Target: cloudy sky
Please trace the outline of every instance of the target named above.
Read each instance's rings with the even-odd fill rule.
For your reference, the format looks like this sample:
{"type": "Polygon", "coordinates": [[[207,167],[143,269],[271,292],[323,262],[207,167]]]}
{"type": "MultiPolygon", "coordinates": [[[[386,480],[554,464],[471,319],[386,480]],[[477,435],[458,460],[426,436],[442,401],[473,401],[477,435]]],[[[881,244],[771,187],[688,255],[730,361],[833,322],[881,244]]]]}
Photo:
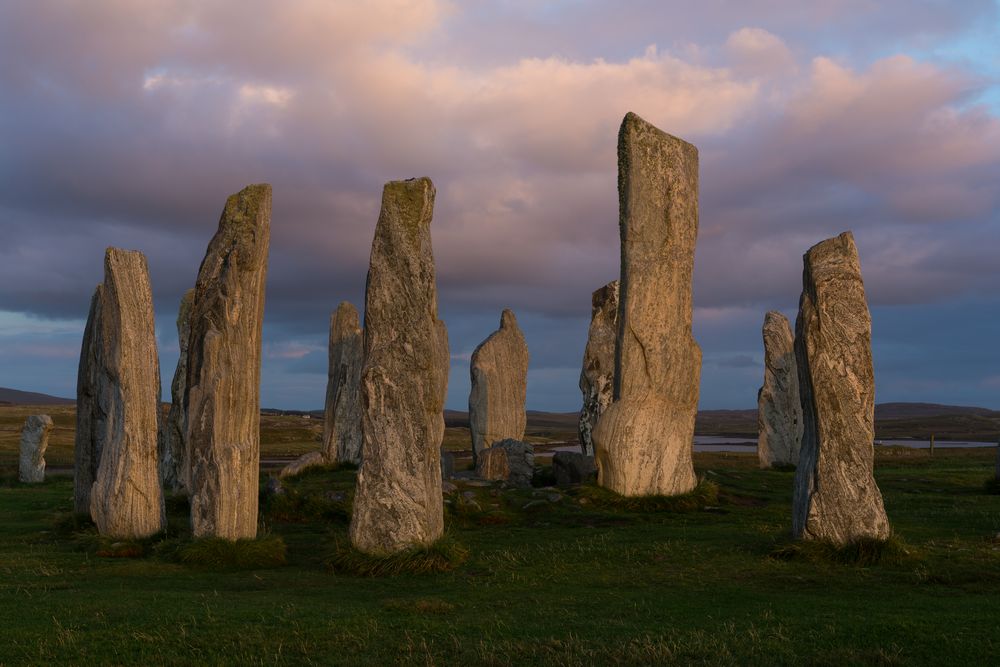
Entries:
{"type": "Polygon", "coordinates": [[[878,401],[928,401],[1000,407],[1000,4],[993,0],[852,0],[556,1],[337,0],[115,1],[35,0],[0,4],[0,385],[73,397],[83,321],[109,245],[143,250],[149,257],[165,386],[178,357],[174,321],[180,296],[193,281],[227,195],[252,182],[272,182],[274,199],[264,347],[262,403],[270,407],[319,408],[325,390],[327,317],[341,299],[361,305],[368,256],[384,181],[428,175],[438,188],[433,230],[441,315],[448,325],[453,356],[448,406],[467,406],[469,354],[497,325],[502,307],[515,309],[530,346],[529,408],[570,411],[579,407],[577,383],[593,290],[618,276],[616,134],[627,110],[699,146],[701,219],[695,274],[695,335],[703,349],[702,408],[752,408],[763,371],[760,326],[768,308],[794,316],[801,287],[801,255],[810,245],[850,228],[856,234],[872,315],[878,401]]]}

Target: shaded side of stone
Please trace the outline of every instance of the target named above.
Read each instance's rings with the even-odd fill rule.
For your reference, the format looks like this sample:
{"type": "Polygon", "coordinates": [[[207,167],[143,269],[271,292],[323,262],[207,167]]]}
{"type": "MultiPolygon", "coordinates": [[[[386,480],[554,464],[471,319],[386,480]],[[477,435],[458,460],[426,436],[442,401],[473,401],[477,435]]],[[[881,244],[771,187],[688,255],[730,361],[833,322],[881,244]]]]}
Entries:
{"type": "Polygon", "coordinates": [[[186,291],[181,301],[176,322],[179,346],[179,355],[171,386],[171,404],[166,418],[161,421],[159,436],[159,469],[161,480],[164,486],[173,490],[183,489],[187,487],[187,481],[184,477],[187,468],[184,464],[186,428],[186,420],[184,408],[184,392],[186,383],[191,311],[195,290],[186,291]]]}
{"type": "Polygon", "coordinates": [[[342,302],[331,317],[328,352],[329,356],[328,378],[324,416],[323,452],[329,462],[343,461],[357,464],[361,462],[362,439],[361,432],[361,396],[360,385],[364,359],[364,340],[357,309],[349,302],[342,302]]]}
{"type": "Polygon", "coordinates": [[[32,415],[27,418],[21,432],[19,447],[19,481],[26,483],[40,483],[45,481],[45,460],[44,456],[47,448],[49,435],[53,425],[52,419],[47,415],[32,415]]]}
{"type": "Polygon", "coordinates": [[[777,465],[797,466],[803,426],[797,366],[795,360],[794,339],[788,319],[778,311],[771,311],[766,314],[762,329],[765,363],[764,382],[758,394],[758,455],[760,467],[767,468],[777,465]]]}
{"type": "Polygon", "coordinates": [[[560,452],[554,453],[552,461],[553,473],[555,477],[557,486],[567,486],[584,483],[595,471],[594,459],[577,452],[560,452]]]}
{"type": "Polygon", "coordinates": [[[583,399],[578,429],[582,453],[593,458],[594,452],[592,433],[600,416],[612,401],[614,376],[615,352],[618,329],[619,281],[615,280],[594,292],[592,296],[592,314],[579,383],[583,399]]]}
{"type": "Polygon", "coordinates": [[[91,489],[97,474],[103,445],[107,438],[107,411],[109,407],[109,396],[100,396],[100,387],[107,385],[100,382],[104,362],[100,355],[103,347],[101,343],[101,316],[104,288],[102,284],[97,286],[92,297],[84,332],[78,369],[75,436],[74,445],[74,512],[90,514],[91,489]]]}

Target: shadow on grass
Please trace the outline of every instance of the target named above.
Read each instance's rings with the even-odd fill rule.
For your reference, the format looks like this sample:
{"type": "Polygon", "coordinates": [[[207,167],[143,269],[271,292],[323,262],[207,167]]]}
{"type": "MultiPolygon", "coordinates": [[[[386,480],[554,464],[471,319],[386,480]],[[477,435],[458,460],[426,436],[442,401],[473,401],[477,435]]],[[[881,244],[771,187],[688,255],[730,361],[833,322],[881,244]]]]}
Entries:
{"type": "Polygon", "coordinates": [[[815,540],[799,540],[777,546],[768,556],[775,560],[805,562],[815,564],[853,565],[858,566],[886,565],[893,566],[912,565],[921,559],[917,550],[903,542],[900,538],[893,536],[885,540],[870,538],[861,538],[844,545],[837,545],[827,542],[815,540]]]}
{"type": "Polygon", "coordinates": [[[714,482],[702,479],[693,490],[687,493],[674,496],[653,495],[633,497],[623,496],[602,487],[588,484],[579,487],[576,492],[577,498],[586,498],[592,506],[599,508],[642,513],[671,512],[680,513],[701,511],[719,502],[719,486],[714,482]]]}
{"type": "Polygon", "coordinates": [[[253,539],[241,539],[233,541],[220,538],[203,538],[190,541],[170,540],[161,542],[155,549],[157,554],[165,559],[186,565],[216,570],[244,570],[280,567],[286,564],[286,545],[280,536],[264,535],[253,539]]]}
{"type": "Polygon", "coordinates": [[[983,488],[985,493],[992,495],[1000,495],[1000,478],[993,477],[988,479],[984,483],[983,488]]]}
{"type": "Polygon", "coordinates": [[[365,577],[378,577],[408,574],[421,574],[442,573],[452,571],[464,563],[469,555],[468,549],[450,537],[446,536],[430,545],[414,547],[398,553],[385,555],[364,553],[356,549],[348,543],[338,543],[335,552],[325,560],[329,569],[339,574],[348,574],[365,577]]]}

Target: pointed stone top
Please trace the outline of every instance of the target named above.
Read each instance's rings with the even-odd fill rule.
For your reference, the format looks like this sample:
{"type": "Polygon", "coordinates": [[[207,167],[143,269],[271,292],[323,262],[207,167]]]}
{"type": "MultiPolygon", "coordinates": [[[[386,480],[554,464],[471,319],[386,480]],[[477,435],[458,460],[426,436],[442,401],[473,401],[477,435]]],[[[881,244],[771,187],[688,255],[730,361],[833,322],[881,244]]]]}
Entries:
{"type": "Polygon", "coordinates": [[[840,254],[853,254],[856,258],[857,254],[857,250],[853,235],[851,231],[846,231],[835,237],[830,238],[820,242],[811,247],[807,252],[804,257],[807,261],[816,258],[833,253],[840,254]]]}
{"type": "Polygon", "coordinates": [[[513,328],[518,328],[517,320],[513,311],[509,309],[504,309],[501,316],[500,325],[500,329],[513,328]]]}
{"type": "Polygon", "coordinates": [[[786,326],[790,326],[789,321],[785,315],[779,311],[771,310],[766,313],[764,320],[764,327],[767,328],[771,325],[778,324],[783,324],[786,326]]]}
{"type": "Polygon", "coordinates": [[[625,137],[630,137],[634,139],[641,139],[650,134],[654,135],[654,140],[667,140],[681,143],[685,147],[689,147],[697,153],[697,149],[694,145],[664,131],[655,126],[633,112],[629,111],[625,116],[620,127],[619,136],[620,144],[625,137]]]}
{"type": "Polygon", "coordinates": [[[338,306],[336,310],[331,316],[331,329],[335,329],[343,332],[354,332],[360,329],[360,321],[359,314],[355,306],[347,301],[342,301],[338,306]]]}
{"type": "Polygon", "coordinates": [[[269,183],[248,185],[240,191],[228,197],[221,219],[224,223],[235,224],[237,228],[242,227],[239,223],[260,221],[261,223],[266,222],[269,227],[272,193],[272,188],[269,183]]]}

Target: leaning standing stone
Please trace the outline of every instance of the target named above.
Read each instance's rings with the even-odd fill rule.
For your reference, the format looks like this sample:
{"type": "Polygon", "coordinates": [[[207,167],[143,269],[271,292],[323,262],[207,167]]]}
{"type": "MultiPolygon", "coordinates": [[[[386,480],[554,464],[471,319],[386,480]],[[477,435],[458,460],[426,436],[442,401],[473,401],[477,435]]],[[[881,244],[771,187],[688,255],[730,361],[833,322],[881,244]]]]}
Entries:
{"type": "Polygon", "coordinates": [[[95,481],[104,443],[107,437],[109,396],[100,396],[101,386],[108,386],[102,381],[103,375],[102,370],[104,362],[101,356],[101,320],[104,286],[100,283],[93,294],[84,333],[78,369],[75,436],[74,449],[74,512],[90,514],[91,490],[95,481]]]}
{"type": "Polygon", "coordinates": [[[769,468],[776,465],[797,465],[802,431],[802,412],[799,394],[799,385],[794,347],[794,340],[790,325],[786,317],[778,311],[770,311],[766,314],[762,331],[765,353],[765,369],[764,382],[758,394],[758,456],[761,468],[769,468]]]}
{"type": "Polygon", "coordinates": [[[191,313],[185,401],[187,412],[186,464],[189,468],[189,487],[192,529],[195,537],[217,537],[232,540],[257,536],[259,453],[259,409],[261,342],[272,196],[270,184],[252,185],[229,197],[199,271],[191,313]]]}
{"type": "Polygon", "coordinates": [[[527,422],[525,409],[527,374],[529,358],[525,339],[511,310],[505,309],[501,315],[500,328],[479,345],[472,354],[470,366],[471,386],[469,401],[469,414],[474,462],[483,450],[504,439],[522,440],[527,422]]]}
{"type": "Polygon", "coordinates": [[[440,450],[444,429],[443,411],[448,379],[449,355],[447,333],[443,322],[437,318],[436,282],[430,231],[435,189],[428,177],[386,183],[372,248],[366,293],[364,333],[365,362],[361,380],[363,459],[358,476],[349,535],[355,548],[368,553],[392,553],[437,540],[443,533],[440,450]]]}
{"type": "Polygon", "coordinates": [[[118,538],[144,537],[162,531],[165,525],[164,504],[157,466],[157,436],[160,401],[160,380],[152,298],[145,255],[140,252],[109,248],[106,253],[98,346],[101,363],[98,384],[98,394],[106,419],[106,436],[90,498],[90,512],[100,534],[118,538]]]}
{"type": "Polygon", "coordinates": [[[593,433],[599,484],[625,496],[683,494],[697,485],[692,462],[694,424],[699,392],[701,352],[692,335],[692,275],[698,223],[698,152],[694,146],[661,131],[630,112],[622,122],[618,143],[621,250],[620,301],[613,403],[603,412],[593,433]]]}
{"type": "Polygon", "coordinates": [[[27,418],[21,433],[19,457],[19,481],[27,483],[39,483],[45,480],[45,461],[44,457],[48,442],[49,434],[53,426],[52,419],[47,415],[32,415],[27,418]]]}
{"type": "Polygon", "coordinates": [[[188,350],[190,331],[190,316],[194,295],[194,289],[186,291],[181,301],[176,323],[180,353],[171,385],[171,405],[166,419],[161,422],[159,437],[159,468],[162,483],[167,487],[174,490],[186,488],[187,483],[184,477],[186,466],[184,466],[186,423],[183,398],[187,372],[188,350]]]}
{"type": "Polygon", "coordinates": [[[579,436],[583,456],[593,457],[594,451],[592,432],[600,416],[612,401],[616,342],[618,326],[619,294],[619,281],[615,280],[592,293],[592,315],[579,383],[583,398],[583,403],[579,419],[579,436]]]}
{"type": "Polygon", "coordinates": [[[364,361],[364,340],[357,309],[347,301],[340,304],[330,319],[328,380],[324,416],[323,453],[327,462],[341,462],[360,463],[362,446],[361,429],[361,402],[360,389],[361,373],[364,361]]]}
{"type": "Polygon", "coordinates": [[[798,538],[822,540],[841,545],[860,538],[887,539],[891,530],[884,510],[883,499],[873,477],[874,401],[874,381],[871,351],[871,322],[856,248],[852,234],[848,232],[817,244],[804,255],[803,287],[796,324],[795,350],[798,367],[804,428],[793,498],[793,534],[798,538]]]}

